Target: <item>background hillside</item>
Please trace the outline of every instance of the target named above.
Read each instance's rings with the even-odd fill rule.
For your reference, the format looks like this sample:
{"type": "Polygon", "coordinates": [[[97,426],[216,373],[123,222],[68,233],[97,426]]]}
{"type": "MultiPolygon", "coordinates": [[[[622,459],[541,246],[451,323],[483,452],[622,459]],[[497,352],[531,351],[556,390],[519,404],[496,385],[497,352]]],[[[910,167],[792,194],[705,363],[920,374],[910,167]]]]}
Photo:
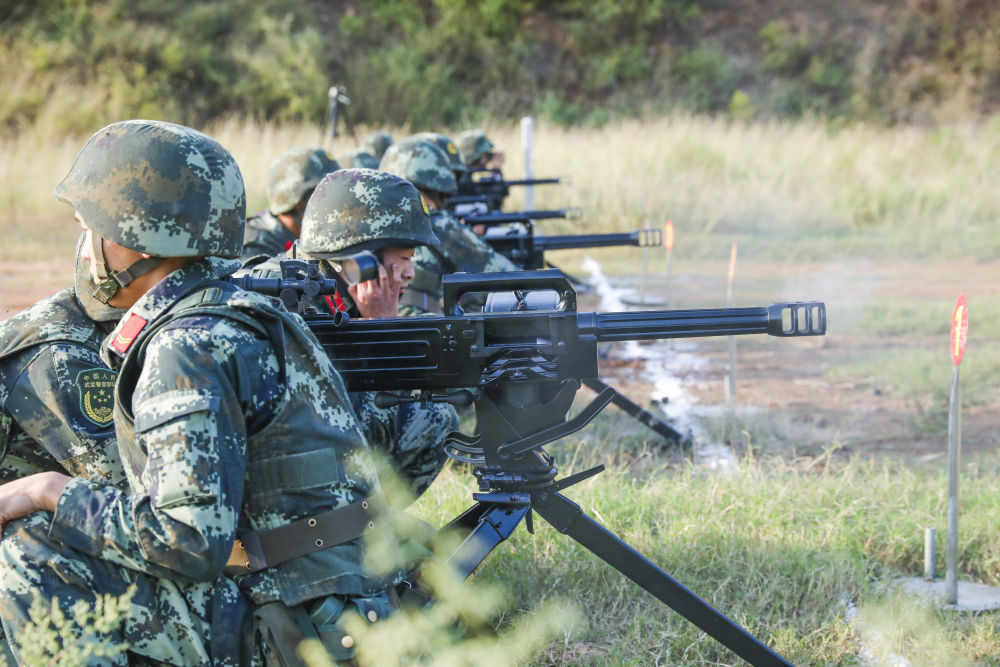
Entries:
{"type": "Polygon", "coordinates": [[[42,0],[31,2],[0,2],[0,87],[0,127],[8,134],[31,126],[59,134],[90,131],[116,117],[154,117],[200,126],[234,115],[258,120],[323,122],[329,85],[343,85],[353,100],[348,117],[357,124],[444,128],[531,113],[561,125],[598,124],[624,117],[648,117],[671,111],[710,112],[744,118],[792,118],[804,115],[885,123],[951,121],[1000,111],[1000,4],[986,0],[849,1],[822,3],[811,0],[561,0],[550,2],[534,0],[381,0],[370,2],[303,0],[221,0],[190,3],[183,0],[42,0]]]}

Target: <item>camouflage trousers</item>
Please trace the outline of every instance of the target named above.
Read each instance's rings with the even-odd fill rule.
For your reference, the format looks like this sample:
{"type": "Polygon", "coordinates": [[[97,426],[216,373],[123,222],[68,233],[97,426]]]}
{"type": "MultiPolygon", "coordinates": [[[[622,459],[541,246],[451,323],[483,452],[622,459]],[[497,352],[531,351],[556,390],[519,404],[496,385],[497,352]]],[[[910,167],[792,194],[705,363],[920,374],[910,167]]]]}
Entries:
{"type": "Polygon", "coordinates": [[[441,470],[447,458],[444,449],[444,442],[448,434],[458,429],[458,418],[454,406],[442,403],[429,403],[425,406],[415,403],[409,403],[389,408],[377,408],[374,403],[374,394],[370,392],[351,393],[351,399],[363,431],[372,448],[386,455],[396,471],[409,486],[414,497],[421,495],[429,486],[441,470]]]}
{"type": "MultiPolygon", "coordinates": [[[[120,628],[108,631],[89,630],[86,640],[127,647],[130,654],[174,665],[240,665],[259,660],[253,653],[254,638],[250,603],[231,580],[221,577],[210,583],[181,583],[140,573],[82,553],[47,537],[51,514],[39,511],[27,517],[5,524],[0,542],[0,617],[18,663],[22,664],[19,645],[21,636],[30,619],[29,611],[35,598],[39,597],[46,602],[56,599],[64,614],[71,619],[73,605],[82,599],[91,610],[97,595],[122,596],[133,584],[136,589],[120,628]]],[[[111,658],[93,658],[88,664],[129,665],[129,656],[121,654],[111,658]]]]}

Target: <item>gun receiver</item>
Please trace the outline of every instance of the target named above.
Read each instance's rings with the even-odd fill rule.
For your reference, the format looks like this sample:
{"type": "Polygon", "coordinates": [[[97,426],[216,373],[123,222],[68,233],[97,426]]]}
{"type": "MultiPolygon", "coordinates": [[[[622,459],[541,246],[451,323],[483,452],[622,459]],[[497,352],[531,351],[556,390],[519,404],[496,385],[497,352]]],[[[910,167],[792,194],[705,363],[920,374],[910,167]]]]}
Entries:
{"type": "Polygon", "coordinates": [[[650,247],[663,245],[663,234],[661,229],[649,229],[639,230],[629,233],[616,233],[581,235],[563,235],[555,236],[533,235],[533,229],[529,227],[523,233],[517,230],[504,234],[487,234],[483,239],[496,251],[506,256],[521,268],[528,269],[542,269],[547,265],[543,254],[549,250],[578,249],[598,247],[622,246],[650,247]]]}
{"type": "Polygon", "coordinates": [[[489,226],[537,220],[565,218],[566,219],[576,219],[580,217],[581,210],[577,208],[565,208],[550,210],[538,210],[511,212],[494,212],[479,214],[471,214],[462,217],[463,222],[468,225],[482,225],[489,226]]]}

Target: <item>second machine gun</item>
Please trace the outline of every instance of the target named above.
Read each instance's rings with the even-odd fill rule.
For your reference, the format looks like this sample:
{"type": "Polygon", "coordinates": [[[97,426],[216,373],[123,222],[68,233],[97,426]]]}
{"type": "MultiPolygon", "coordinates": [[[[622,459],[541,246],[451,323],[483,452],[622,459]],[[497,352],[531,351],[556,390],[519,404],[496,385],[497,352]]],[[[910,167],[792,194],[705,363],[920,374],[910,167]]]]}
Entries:
{"type": "Polygon", "coordinates": [[[448,199],[448,208],[458,214],[475,211],[479,212],[498,211],[502,209],[504,199],[508,196],[510,186],[530,186],[548,184],[559,184],[563,180],[559,178],[548,178],[505,180],[500,169],[484,168],[471,170],[458,180],[458,193],[448,199]]]}
{"type": "MultiPolygon", "coordinates": [[[[472,494],[476,503],[442,530],[457,531],[464,539],[448,560],[465,576],[470,575],[498,544],[508,538],[523,520],[531,533],[535,512],[755,667],[791,664],[602,526],[562,494],[563,490],[602,471],[603,465],[559,479],[554,459],[542,446],[582,429],[611,401],[613,390],[603,391],[572,418],[566,418],[581,383],[598,377],[598,344],[602,342],[752,334],[789,337],[825,335],[826,313],[823,302],[776,303],[766,307],[593,313],[577,313],[575,291],[560,271],[552,270],[485,274],[454,274],[444,277],[445,315],[371,320],[352,320],[306,312],[304,317],[351,391],[378,391],[384,406],[409,400],[475,404],[478,434],[452,433],[445,446],[450,457],[472,464],[480,492],[472,494]],[[487,309],[465,315],[459,306],[461,295],[472,292],[488,293],[487,309]],[[400,397],[392,390],[420,390],[417,397],[400,397]]],[[[240,279],[242,288],[257,289],[253,279],[240,279]]],[[[266,293],[282,286],[268,285],[266,293]]]]}

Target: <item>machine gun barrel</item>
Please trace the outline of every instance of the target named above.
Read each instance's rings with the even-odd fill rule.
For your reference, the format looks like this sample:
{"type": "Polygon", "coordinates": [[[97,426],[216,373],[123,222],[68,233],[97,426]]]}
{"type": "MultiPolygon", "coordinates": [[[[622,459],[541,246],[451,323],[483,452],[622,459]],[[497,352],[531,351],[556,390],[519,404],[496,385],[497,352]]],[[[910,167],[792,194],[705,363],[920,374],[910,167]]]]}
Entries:
{"type": "MultiPolygon", "coordinates": [[[[550,236],[538,235],[534,237],[534,247],[543,251],[549,250],[580,249],[596,247],[625,246],[650,247],[663,245],[662,230],[658,229],[647,229],[626,233],[616,233],[550,236]]],[[[486,242],[493,242],[488,237],[486,242]]]]}
{"type": "Polygon", "coordinates": [[[495,212],[463,216],[463,221],[468,225],[482,224],[487,226],[501,224],[507,224],[535,220],[566,218],[574,219],[579,217],[580,210],[575,208],[563,208],[565,209],[520,211],[514,212],[495,212]]]}
{"type": "Polygon", "coordinates": [[[528,186],[548,184],[557,184],[561,183],[561,178],[536,178],[534,179],[519,179],[502,181],[502,184],[508,186],[528,186]]]}
{"type": "Polygon", "coordinates": [[[819,302],[787,302],[761,307],[600,313],[582,313],[577,317],[580,335],[592,335],[600,342],[646,340],[654,339],[762,334],[781,337],[824,335],[826,326],[825,305],[819,302]]]}

